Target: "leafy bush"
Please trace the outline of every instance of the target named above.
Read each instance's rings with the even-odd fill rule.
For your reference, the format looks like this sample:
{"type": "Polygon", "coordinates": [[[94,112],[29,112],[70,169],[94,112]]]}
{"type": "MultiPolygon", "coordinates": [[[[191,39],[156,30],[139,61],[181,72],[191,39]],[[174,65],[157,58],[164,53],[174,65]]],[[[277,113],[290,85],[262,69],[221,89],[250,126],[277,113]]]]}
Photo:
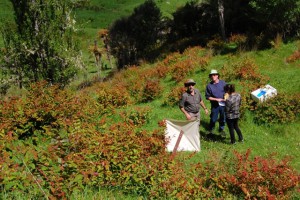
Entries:
{"type": "Polygon", "coordinates": [[[267,77],[262,75],[259,71],[259,68],[253,59],[247,58],[245,58],[245,59],[229,65],[223,66],[221,69],[222,78],[226,80],[228,82],[235,80],[246,81],[256,83],[259,87],[262,83],[262,85],[268,81],[267,77]]]}
{"type": "Polygon", "coordinates": [[[247,37],[246,35],[240,34],[234,34],[229,37],[229,42],[236,44],[238,49],[241,50],[246,47],[247,37]]]}
{"type": "Polygon", "coordinates": [[[279,94],[275,97],[268,100],[262,103],[258,104],[256,110],[254,111],[255,117],[254,119],[256,123],[261,124],[267,124],[265,125],[276,123],[280,124],[283,123],[287,123],[292,122],[296,120],[299,114],[300,104],[300,94],[292,95],[292,96],[282,93],[284,94],[279,94]]]}
{"type": "Polygon", "coordinates": [[[252,160],[249,159],[249,157],[251,150],[249,150],[243,155],[237,152],[235,154],[237,159],[232,163],[233,168],[231,172],[221,176],[222,184],[225,189],[235,195],[240,196],[247,199],[288,199],[289,195],[289,192],[293,190],[298,185],[300,181],[300,177],[298,173],[289,166],[289,161],[287,158],[283,160],[278,162],[271,156],[267,159],[260,157],[256,157],[252,160]]]}
{"type": "Polygon", "coordinates": [[[186,90],[186,88],[182,86],[178,86],[174,88],[167,94],[167,95],[163,103],[164,106],[175,106],[177,105],[178,107],[180,99],[182,95],[186,90]]]}
{"type": "Polygon", "coordinates": [[[294,61],[300,60],[300,50],[298,50],[293,53],[293,54],[286,58],[286,61],[289,63],[296,62],[294,61]]]}
{"type": "Polygon", "coordinates": [[[225,41],[223,39],[222,40],[220,36],[215,36],[215,37],[207,42],[207,44],[206,44],[208,48],[213,49],[213,50],[215,53],[216,54],[221,53],[225,47],[225,41]]]}
{"type": "Polygon", "coordinates": [[[127,111],[120,114],[123,116],[124,121],[128,123],[133,125],[134,126],[139,126],[139,127],[145,124],[150,121],[150,111],[151,111],[149,107],[137,107],[133,110],[127,111]]]}
{"type": "Polygon", "coordinates": [[[206,70],[209,63],[210,59],[212,55],[211,55],[210,51],[208,51],[203,48],[196,46],[198,47],[194,47],[188,48],[183,52],[183,57],[186,57],[186,61],[187,60],[193,61],[192,62],[195,67],[195,69],[197,69],[201,71],[205,71],[206,70]]]}
{"type": "Polygon", "coordinates": [[[160,84],[160,80],[158,79],[147,79],[145,83],[144,89],[143,89],[141,97],[141,101],[144,102],[148,102],[153,100],[161,96],[162,94],[163,89],[161,85],[160,84]]]}
{"type": "Polygon", "coordinates": [[[259,71],[259,68],[253,59],[246,58],[242,60],[228,65],[223,66],[220,71],[222,75],[222,78],[228,82],[239,80],[242,90],[240,91],[242,98],[242,104],[240,109],[242,116],[246,110],[254,110],[256,109],[255,105],[256,105],[255,101],[251,98],[251,92],[258,88],[265,85],[269,79],[267,76],[263,76],[259,71]]]}
{"type": "Polygon", "coordinates": [[[118,68],[121,69],[127,66],[137,64],[139,59],[147,58],[147,56],[151,51],[159,38],[160,23],[161,17],[161,12],[153,0],[147,0],[142,4],[135,8],[133,14],[127,17],[124,17],[114,22],[114,23],[109,30],[109,43],[111,47],[112,53],[117,59],[118,63],[118,68]]]}
{"type": "Polygon", "coordinates": [[[129,94],[124,86],[120,84],[116,84],[104,83],[105,84],[100,84],[96,90],[97,99],[99,104],[103,106],[104,110],[109,111],[115,108],[120,108],[130,104],[131,103],[131,99],[129,94]]]}

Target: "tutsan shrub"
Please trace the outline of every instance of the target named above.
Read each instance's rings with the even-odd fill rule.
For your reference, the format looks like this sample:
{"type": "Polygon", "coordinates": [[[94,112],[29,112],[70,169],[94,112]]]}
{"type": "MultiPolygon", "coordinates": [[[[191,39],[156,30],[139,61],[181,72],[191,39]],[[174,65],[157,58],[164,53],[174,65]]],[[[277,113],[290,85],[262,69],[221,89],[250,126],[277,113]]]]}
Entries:
{"type": "Polygon", "coordinates": [[[186,88],[182,86],[178,86],[174,88],[168,93],[163,102],[163,106],[174,106],[178,105],[180,99],[182,94],[186,91],[186,88]]]}
{"type": "Polygon", "coordinates": [[[263,103],[257,104],[257,106],[254,112],[255,116],[254,120],[258,124],[267,124],[265,125],[277,123],[279,124],[284,123],[289,123],[294,121],[299,117],[300,103],[300,93],[294,95],[290,95],[282,93],[281,93],[276,96],[276,97],[269,99],[263,103]]]}
{"type": "Polygon", "coordinates": [[[236,159],[231,163],[233,167],[232,171],[220,176],[220,182],[223,186],[224,189],[233,194],[241,197],[245,199],[290,199],[290,193],[295,187],[299,189],[298,185],[300,180],[299,174],[293,169],[289,165],[289,160],[290,159],[286,158],[281,161],[277,161],[272,155],[266,159],[258,156],[253,159],[250,159],[251,150],[249,148],[246,153],[242,154],[235,152],[236,159]]]}

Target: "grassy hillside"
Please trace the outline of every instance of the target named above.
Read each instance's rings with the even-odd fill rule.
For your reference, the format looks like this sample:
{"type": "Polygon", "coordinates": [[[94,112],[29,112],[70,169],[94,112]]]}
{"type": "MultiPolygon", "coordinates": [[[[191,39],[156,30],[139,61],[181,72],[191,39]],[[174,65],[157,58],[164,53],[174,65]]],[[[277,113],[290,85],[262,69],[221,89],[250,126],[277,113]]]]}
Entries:
{"type": "MultiPolygon", "coordinates": [[[[127,0],[122,1],[114,0],[110,1],[100,0],[91,0],[89,5],[84,8],[82,8],[75,10],[76,15],[79,23],[82,23],[86,25],[86,27],[93,29],[108,28],[112,23],[112,22],[118,19],[129,15],[133,12],[134,8],[145,2],[142,0],[135,0],[131,1],[127,0]]],[[[163,15],[171,18],[174,11],[179,7],[185,4],[187,2],[184,0],[159,0],[155,1],[157,5],[162,11],[163,15]]]]}
{"type": "MultiPolygon", "coordinates": [[[[264,75],[270,77],[269,84],[276,88],[279,93],[285,92],[289,94],[299,93],[300,87],[299,61],[291,64],[286,62],[286,58],[299,48],[299,41],[281,45],[278,48],[262,51],[247,52],[235,54],[221,55],[217,55],[212,58],[209,63],[206,71],[197,71],[189,76],[195,79],[202,94],[208,81],[207,75],[210,69],[216,69],[220,70],[222,66],[230,65],[235,63],[244,58],[250,58],[254,60],[259,67],[260,72],[264,75]]],[[[275,125],[271,127],[255,126],[251,121],[252,117],[250,113],[241,123],[241,127],[245,135],[246,141],[244,145],[235,147],[240,150],[244,150],[250,148],[262,155],[266,155],[273,152],[277,152],[281,158],[285,155],[291,155],[296,158],[293,163],[296,168],[300,170],[300,164],[296,160],[300,160],[296,150],[298,150],[300,141],[297,136],[299,128],[299,123],[275,125]]],[[[143,2],[142,0],[128,1],[114,1],[92,0],[86,9],[76,10],[77,20],[79,24],[83,24],[84,30],[87,34],[89,38],[87,44],[91,43],[98,29],[106,27],[119,17],[128,15],[135,7],[143,2]]],[[[155,128],[157,121],[167,118],[183,119],[183,115],[176,106],[171,108],[166,108],[161,106],[163,99],[157,99],[146,105],[152,107],[152,121],[146,129],[155,128]]],[[[170,17],[172,12],[177,8],[185,3],[185,1],[171,0],[167,1],[157,1],[158,6],[163,10],[163,14],[170,17]]],[[[208,149],[208,152],[204,151],[198,155],[200,160],[202,156],[207,156],[212,149],[228,150],[227,141],[224,143],[214,143],[207,141],[203,141],[203,150],[208,149]]],[[[12,18],[11,7],[8,0],[2,0],[0,3],[1,9],[0,18],[12,18]]],[[[163,97],[177,85],[175,83],[167,79],[162,83],[164,86],[163,97]]],[[[85,51],[88,66],[90,62],[89,73],[96,73],[93,63],[93,58],[85,51]]],[[[201,133],[205,134],[209,117],[202,113],[202,120],[201,133]]],[[[237,82],[237,89],[243,89],[238,84],[237,82]]],[[[209,102],[205,101],[206,105],[209,106],[209,102]]]]}
{"type": "MultiPolygon", "coordinates": [[[[191,54],[181,54],[175,53],[162,60],[152,64],[146,63],[138,68],[131,68],[120,72],[104,83],[97,83],[82,90],[78,90],[71,87],[71,92],[78,94],[79,98],[95,98],[99,101],[99,93],[105,90],[107,94],[125,96],[130,89],[141,90],[145,80],[155,73],[157,69],[162,69],[174,66],[180,67],[187,60],[191,63],[190,67],[197,66],[187,74],[182,75],[180,81],[175,81],[171,72],[159,79],[160,95],[151,100],[142,103],[137,101],[122,108],[114,109],[110,112],[96,117],[103,118],[108,122],[105,126],[110,126],[123,120],[123,114],[143,108],[149,108],[148,122],[137,129],[148,131],[158,129],[158,122],[168,118],[184,120],[184,116],[179,109],[177,104],[165,106],[164,103],[168,101],[168,97],[170,93],[180,87],[185,79],[192,78],[197,82],[196,86],[204,96],[205,87],[208,82],[208,74],[211,69],[222,70],[224,66],[228,68],[236,65],[245,60],[251,60],[258,67],[258,71],[262,76],[269,77],[268,83],[277,89],[278,94],[285,93],[289,96],[300,94],[300,59],[293,62],[287,62],[287,58],[291,56],[295,51],[300,50],[300,40],[284,44],[279,42],[276,48],[260,51],[255,50],[248,52],[240,51],[233,53],[221,55],[213,55],[211,49],[197,49],[191,54]],[[201,55],[210,55],[205,66],[201,68],[198,63],[191,62],[203,56],[201,55]],[[173,59],[175,62],[167,62],[173,59]]],[[[189,169],[191,163],[204,162],[210,160],[214,160],[216,167],[234,157],[234,150],[243,153],[251,149],[251,158],[258,157],[267,157],[273,153],[277,161],[290,156],[292,167],[300,173],[300,157],[299,153],[300,143],[299,131],[300,127],[299,111],[297,120],[292,122],[267,125],[259,125],[254,122],[255,114],[251,111],[246,111],[240,122],[240,127],[243,133],[245,141],[234,146],[230,144],[228,131],[226,126],[227,137],[223,141],[216,135],[215,141],[206,138],[209,117],[201,109],[201,124],[200,128],[201,142],[201,151],[185,161],[185,169],[189,169]]],[[[93,75],[97,72],[93,64],[93,58],[88,52],[88,46],[92,44],[98,30],[106,27],[116,19],[129,13],[142,2],[138,0],[130,1],[100,1],[92,0],[88,8],[76,11],[78,24],[82,24],[84,34],[82,34],[84,46],[83,52],[89,73],[93,75]]],[[[87,187],[83,192],[73,193],[70,199],[142,199],[142,197],[127,195],[117,190],[111,192],[109,188],[96,190],[87,187]]],[[[169,16],[172,11],[185,2],[174,0],[164,1],[156,1],[163,10],[164,15],[169,16]]],[[[4,17],[12,17],[11,12],[7,11],[10,7],[7,0],[1,0],[0,4],[1,8],[0,15],[4,17]]],[[[242,92],[241,80],[233,80],[237,87],[237,92],[242,92]]],[[[77,128],[75,123],[81,123],[76,118],[69,129],[76,132],[77,128]]],[[[14,199],[22,199],[24,194],[15,193],[14,199]]],[[[138,98],[138,94],[130,94],[131,99],[138,98]]],[[[93,127],[93,123],[87,123],[85,128],[93,127]]],[[[1,197],[12,197],[4,192],[1,197]]],[[[178,155],[191,155],[187,152],[182,152],[178,155]]],[[[206,107],[210,107],[209,102],[205,100],[206,107]]],[[[106,127],[97,127],[97,131],[104,129],[106,127]]],[[[84,133],[91,134],[88,128],[84,133]]],[[[76,107],[80,113],[82,107],[76,107]]],[[[299,198],[299,194],[294,194],[295,198],[299,198]]],[[[66,102],[66,106],[74,107],[66,102]]],[[[84,142],[88,143],[90,138],[84,142]]],[[[183,69],[188,70],[188,66],[183,69]]],[[[104,99],[109,97],[104,95],[104,99]]],[[[94,166],[90,165],[87,169],[94,166]]],[[[87,149],[85,153],[89,153],[87,149]]]]}
{"type": "MultiPolygon", "coordinates": [[[[299,154],[300,142],[299,131],[300,125],[299,114],[296,121],[292,122],[266,125],[259,125],[254,122],[255,114],[251,111],[246,111],[240,122],[240,127],[244,136],[245,142],[234,145],[230,145],[230,139],[227,127],[226,129],[227,136],[225,140],[219,138],[217,133],[215,139],[211,140],[206,137],[209,118],[201,109],[201,124],[200,128],[201,144],[201,152],[197,153],[189,159],[185,160],[187,170],[192,163],[202,163],[213,160],[216,167],[225,162],[229,162],[234,156],[235,151],[242,153],[251,150],[251,159],[258,157],[269,158],[272,154],[277,161],[290,157],[290,165],[300,173],[300,158],[299,154]]],[[[286,59],[299,49],[299,41],[283,44],[282,42],[278,47],[263,51],[237,52],[236,54],[218,55],[211,57],[204,70],[197,67],[187,76],[182,77],[182,80],[192,78],[197,82],[196,86],[204,96],[205,87],[208,82],[208,74],[211,69],[216,69],[221,71],[223,66],[230,66],[235,65],[242,60],[248,59],[252,60],[258,67],[258,72],[264,76],[269,77],[268,83],[277,89],[279,95],[286,93],[291,96],[300,93],[299,72],[300,60],[290,63],[286,62],[286,59]]],[[[137,103],[133,105],[126,106],[126,108],[116,110],[109,118],[115,123],[124,120],[121,113],[125,112],[129,113],[138,109],[145,108],[149,108],[150,110],[148,118],[151,119],[140,129],[149,131],[158,128],[158,122],[167,119],[175,119],[184,120],[185,118],[179,109],[177,105],[171,106],[164,106],[164,102],[167,101],[168,95],[178,87],[183,85],[181,81],[177,82],[173,80],[171,74],[159,80],[162,87],[161,96],[147,103],[137,103]]],[[[118,88],[114,84],[126,85],[133,84],[133,88],[139,85],[143,85],[145,77],[149,75],[153,69],[165,66],[171,67],[175,65],[179,66],[185,59],[189,60],[189,55],[193,61],[192,55],[186,54],[178,55],[179,61],[172,63],[172,58],[176,57],[171,55],[166,59],[150,65],[146,64],[137,69],[131,69],[123,71],[111,79],[108,83],[112,89],[112,93],[118,88]],[[166,64],[170,60],[170,65],[166,64]],[[129,80],[124,80],[125,76],[129,80]]],[[[243,88],[239,80],[234,81],[238,89],[237,92],[241,92],[243,88]]],[[[195,54],[199,55],[210,52],[209,49],[203,49],[195,54]]],[[[182,152],[177,155],[187,156],[191,153],[182,152]]],[[[86,88],[87,91],[93,91],[95,87],[86,88]]],[[[205,100],[206,107],[210,107],[209,102],[205,100]]],[[[299,194],[295,194],[295,198],[299,198],[299,194]]],[[[121,195],[121,199],[126,197],[121,195]]],[[[132,197],[128,198],[138,199],[132,197]]]]}
{"type": "MultiPolygon", "coordinates": [[[[80,8],[74,10],[75,17],[77,22],[77,26],[83,29],[85,33],[89,37],[93,40],[99,30],[103,28],[107,28],[116,20],[122,17],[129,16],[133,12],[134,8],[138,6],[144,2],[144,0],[136,0],[132,1],[128,0],[121,1],[115,0],[108,1],[104,0],[90,0],[84,7],[80,8]]],[[[161,9],[163,15],[171,18],[174,11],[179,7],[185,4],[187,2],[184,0],[157,0],[156,2],[158,7],[161,9]]],[[[6,20],[13,20],[13,15],[12,8],[11,4],[9,0],[1,0],[0,5],[1,8],[0,13],[0,17],[1,21],[6,20]]]]}
{"type": "MultiPolygon", "coordinates": [[[[239,151],[245,151],[248,149],[252,149],[254,155],[268,155],[274,153],[278,154],[279,159],[289,155],[294,158],[292,164],[300,172],[300,158],[298,152],[300,146],[299,130],[300,126],[299,121],[286,124],[277,124],[269,126],[260,126],[253,123],[253,114],[248,111],[246,115],[241,121],[241,128],[245,138],[245,143],[233,147],[229,145],[230,141],[229,134],[225,141],[215,142],[205,140],[201,140],[202,144],[202,152],[198,154],[196,160],[204,160],[210,157],[211,152],[219,151],[218,153],[222,154],[235,149],[239,151]]],[[[276,88],[279,94],[286,93],[292,95],[300,93],[300,75],[299,73],[300,61],[293,63],[287,63],[285,59],[299,48],[299,41],[286,44],[281,44],[280,48],[261,51],[243,52],[243,53],[223,55],[217,55],[211,58],[206,71],[196,71],[186,78],[193,78],[197,83],[196,87],[200,90],[201,94],[204,95],[205,87],[208,82],[208,76],[210,69],[215,69],[220,70],[224,66],[229,66],[235,64],[244,59],[253,59],[259,67],[259,72],[264,76],[270,77],[268,84],[276,88]]],[[[162,103],[165,99],[166,95],[172,91],[177,84],[167,79],[163,81],[164,89],[162,98],[148,104],[152,109],[152,123],[147,127],[156,126],[157,121],[168,118],[179,119],[184,119],[184,115],[180,111],[177,106],[171,107],[163,107],[162,103]]],[[[202,136],[206,136],[209,117],[202,112],[201,115],[202,117],[200,131],[202,136]]],[[[238,92],[241,92],[242,88],[239,81],[235,81],[238,92]]],[[[205,104],[209,107],[209,102],[205,99],[205,104]]],[[[226,130],[228,135],[228,130],[226,130]]]]}

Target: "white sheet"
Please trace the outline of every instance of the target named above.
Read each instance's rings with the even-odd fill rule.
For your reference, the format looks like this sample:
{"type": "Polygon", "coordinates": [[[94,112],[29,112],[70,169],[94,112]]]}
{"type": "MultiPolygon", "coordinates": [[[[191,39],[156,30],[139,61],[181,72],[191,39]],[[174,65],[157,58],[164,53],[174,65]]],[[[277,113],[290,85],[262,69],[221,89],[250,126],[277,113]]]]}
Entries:
{"type": "Polygon", "coordinates": [[[199,123],[199,119],[189,121],[185,120],[186,121],[180,120],[166,119],[166,129],[165,133],[167,141],[169,141],[167,144],[167,151],[171,152],[173,151],[181,131],[183,131],[183,134],[178,147],[176,151],[200,151],[200,144],[199,123]]]}

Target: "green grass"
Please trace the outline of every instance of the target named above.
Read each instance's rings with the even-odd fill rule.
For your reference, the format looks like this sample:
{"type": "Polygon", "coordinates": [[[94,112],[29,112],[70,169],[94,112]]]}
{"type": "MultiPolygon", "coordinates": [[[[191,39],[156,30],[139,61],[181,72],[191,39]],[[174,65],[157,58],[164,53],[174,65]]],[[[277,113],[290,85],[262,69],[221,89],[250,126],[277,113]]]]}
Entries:
{"type": "MultiPolygon", "coordinates": [[[[144,0],[112,0],[108,1],[104,0],[91,0],[89,8],[75,10],[77,21],[81,24],[85,24],[86,27],[96,29],[104,28],[108,28],[114,21],[122,17],[128,16],[133,12],[134,8],[144,3],[144,0]]],[[[156,0],[155,2],[162,12],[162,15],[171,18],[174,11],[178,8],[187,2],[184,0],[156,0]]]]}
{"type": "MultiPolygon", "coordinates": [[[[287,64],[284,59],[299,47],[299,41],[297,42],[283,44],[277,49],[273,49],[262,51],[245,52],[234,56],[230,55],[221,55],[215,56],[209,64],[207,73],[199,72],[191,76],[196,80],[198,89],[204,94],[204,90],[208,80],[207,74],[210,69],[219,69],[224,65],[232,63],[233,61],[247,56],[253,58],[259,66],[262,74],[270,77],[269,84],[276,88],[279,92],[286,92],[290,94],[299,92],[300,85],[299,64],[287,64]]],[[[120,1],[114,0],[110,1],[98,0],[91,0],[91,7],[98,8],[94,10],[76,10],[77,21],[82,27],[83,34],[82,36],[84,61],[87,67],[86,73],[73,82],[73,86],[96,75],[97,70],[94,65],[94,57],[87,51],[87,47],[92,44],[97,32],[100,28],[104,28],[120,17],[129,15],[135,7],[144,2],[142,0],[126,1],[127,0],[120,1]]],[[[251,119],[241,121],[241,128],[245,137],[246,143],[234,147],[240,150],[244,151],[249,148],[253,148],[253,154],[264,155],[264,156],[273,152],[278,152],[280,158],[286,155],[291,155],[300,160],[296,152],[299,147],[300,140],[298,138],[299,123],[267,127],[257,126],[252,123],[251,119]]],[[[146,129],[150,129],[156,126],[157,121],[167,118],[184,119],[184,117],[178,108],[161,107],[161,98],[147,105],[152,108],[152,120],[146,129]]],[[[161,9],[164,16],[171,17],[171,13],[187,2],[182,0],[159,0],[155,2],[161,9]]],[[[202,141],[202,151],[197,157],[205,156],[209,151],[216,149],[227,149],[228,144],[220,143],[214,143],[207,141],[202,141]]],[[[12,19],[11,7],[8,0],[2,0],[0,3],[1,8],[0,18],[12,19]]],[[[169,82],[164,83],[165,88],[164,95],[168,93],[171,87],[175,83],[169,82]]],[[[202,113],[202,124],[208,124],[209,117],[202,113]]],[[[293,164],[299,171],[300,166],[299,162],[294,161],[293,164]]],[[[205,128],[201,125],[201,133],[206,133],[205,128]]],[[[205,104],[209,107],[209,102],[205,100],[205,104]]],[[[103,76],[108,72],[104,71],[103,76]]],[[[228,138],[225,142],[228,142],[228,138]]]]}
{"type": "Polygon", "coordinates": [[[12,6],[10,2],[8,1],[10,0],[1,0],[0,3],[1,10],[0,13],[0,17],[1,21],[4,20],[11,20],[13,19],[12,6]]]}
{"type": "MultiPolygon", "coordinates": [[[[253,115],[249,111],[240,122],[240,127],[245,139],[245,143],[239,143],[234,146],[230,145],[228,131],[226,126],[227,138],[222,141],[208,141],[201,137],[201,151],[191,158],[187,164],[197,162],[203,162],[215,156],[222,158],[226,156],[233,156],[233,151],[245,152],[248,148],[252,150],[252,157],[257,156],[267,157],[269,155],[275,153],[278,160],[283,159],[286,155],[292,158],[291,164],[296,170],[300,172],[300,156],[299,154],[300,142],[299,132],[300,128],[300,121],[286,124],[280,124],[269,126],[260,126],[253,123],[253,115]]],[[[189,77],[197,82],[196,86],[204,97],[205,86],[208,82],[208,74],[211,69],[219,69],[224,65],[229,65],[235,61],[247,57],[253,58],[258,66],[262,74],[270,77],[269,84],[276,88],[279,93],[284,92],[291,94],[300,93],[300,83],[299,62],[289,64],[285,62],[285,58],[290,55],[298,48],[300,41],[280,45],[279,49],[271,49],[263,51],[242,52],[236,55],[220,55],[214,56],[209,64],[207,71],[203,72],[197,72],[189,77]]],[[[93,58],[86,48],[92,44],[96,36],[97,31],[101,28],[105,28],[115,20],[122,16],[129,15],[135,7],[143,2],[142,0],[124,1],[111,0],[113,1],[100,0],[102,1],[91,0],[91,5],[97,5],[102,8],[98,11],[88,10],[76,10],[78,24],[82,27],[83,32],[82,36],[84,61],[87,67],[86,78],[80,77],[72,83],[74,87],[84,80],[88,80],[96,74],[93,58]]],[[[184,119],[184,116],[177,106],[171,107],[162,107],[163,97],[147,104],[133,105],[136,106],[147,106],[151,107],[151,121],[143,128],[148,130],[157,129],[157,122],[167,118],[178,119],[184,119]]],[[[71,199],[138,199],[138,197],[125,195],[118,191],[101,190],[86,189],[83,194],[75,193],[71,196],[71,199]]],[[[172,12],[177,8],[187,2],[182,0],[158,0],[157,3],[162,10],[164,15],[170,17],[172,12]]],[[[7,0],[1,0],[0,5],[1,9],[0,14],[0,18],[12,18],[13,14],[9,11],[10,7],[7,0]]],[[[201,136],[205,136],[209,120],[209,116],[205,115],[201,110],[201,121],[200,132],[201,136]]],[[[164,79],[162,83],[164,87],[163,96],[167,94],[175,84],[168,79],[164,79]]],[[[24,196],[16,194],[15,199],[22,199],[24,196]]],[[[209,107],[209,102],[205,100],[206,107],[209,107]]],[[[237,85],[238,90],[242,89],[237,85]]],[[[0,197],[5,197],[3,193],[0,197]]],[[[0,39],[0,47],[2,44],[0,39]]],[[[108,72],[106,70],[103,75],[108,72]]],[[[185,152],[181,154],[189,154],[185,152]]]]}
{"type": "MultiPolygon", "coordinates": [[[[225,155],[228,151],[230,156],[233,156],[232,151],[236,150],[240,152],[244,152],[251,148],[253,157],[258,156],[266,157],[272,154],[276,154],[278,161],[286,156],[292,157],[291,165],[300,172],[300,154],[299,156],[300,140],[299,134],[300,126],[300,119],[296,122],[285,124],[279,124],[268,126],[262,126],[258,125],[253,122],[253,114],[249,110],[240,121],[240,127],[245,139],[245,143],[239,143],[234,146],[230,145],[230,139],[228,130],[226,126],[227,139],[220,141],[211,141],[205,140],[202,136],[201,142],[201,151],[193,158],[191,162],[204,161],[210,158],[213,153],[225,155]]],[[[208,66],[205,72],[198,71],[189,77],[185,78],[192,78],[197,82],[196,86],[200,91],[203,98],[206,85],[209,81],[208,74],[211,69],[219,69],[224,65],[229,65],[243,58],[252,58],[258,66],[261,73],[270,77],[269,84],[276,88],[279,93],[287,92],[289,94],[300,93],[300,79],[299,66],[298,62],[289,64],[285,62],[285,58],[292,54],[296,50],[299,41],[280,45],[278,50],[270,49],[262,51],[245,52],[234,55],[218,55],[213,57],[208,66]]],[[[161,98],[150,103],[138,105],[147,106],[151,107],[151,122],[147,124],[144,128],[149,130],[157,128],[157,122],[167,118],[185,120],[184,116],[177,106],[171,107],[163,107],[164,96],[169,93],[176,84],[167,77],[162,83],[164,90],[161,98]]],[[[201,109],[201,121],[200,132],[201,136],[206,135],[209,121],[209,117],[201,109]]],[[[238,92],[242,89],[238,82],[236,82],[238,92]]],[[[207,107],[210,108],[210,101],[204,100],[207,107]]]]}

